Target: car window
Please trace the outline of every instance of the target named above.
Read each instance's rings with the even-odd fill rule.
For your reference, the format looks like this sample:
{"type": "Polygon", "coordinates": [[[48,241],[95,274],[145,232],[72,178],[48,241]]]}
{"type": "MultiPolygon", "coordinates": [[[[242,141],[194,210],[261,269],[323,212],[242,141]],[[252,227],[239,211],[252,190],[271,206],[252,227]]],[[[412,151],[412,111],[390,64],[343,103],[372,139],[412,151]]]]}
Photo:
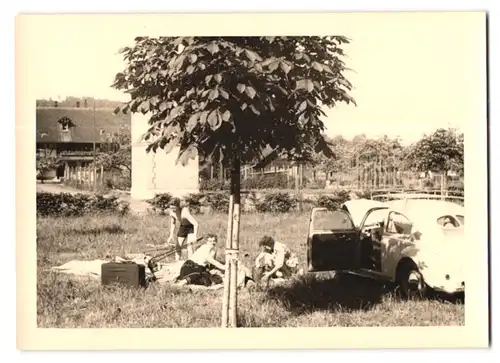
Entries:
{"type": "Polygon", "coordinates": [[[363,225],[363,228],[370,227],[378,223],[382,225],[384,222],[387,216],[388,210],[386,209],[376,209],[376,210],[369,212],[369,213],[366,217],[365,221],[363,225]]]}
{"type": "Polygon", "coordinates": [[[400,213],[396,212],[391,212],[389,215],[386,230],[387,233],[402,234],[407,235],[411,235],[412,231],[412,223],[407,217],[400,213]]]}
{"type": "Polygon", "coordinates": [[[460,224],[455,217],[454,217],[450,215],[446,215],[437,219],[438,224],[445,228],[455,228],[460,226],[460,224]]]}
{"type": "Polygon", "coordinates": [[[341,210],[317,210],[313,212],[312,219],[312,226],[313,230],[351,230],[355,228],[354,224],[349,216],[345,211],[341,210]]]}

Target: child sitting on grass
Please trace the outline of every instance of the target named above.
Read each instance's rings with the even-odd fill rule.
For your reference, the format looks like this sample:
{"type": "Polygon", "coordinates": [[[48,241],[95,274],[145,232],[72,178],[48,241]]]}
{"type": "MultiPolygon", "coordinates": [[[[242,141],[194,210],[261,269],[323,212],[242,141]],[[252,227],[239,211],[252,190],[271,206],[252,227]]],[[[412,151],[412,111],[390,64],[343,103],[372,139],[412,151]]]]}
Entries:
{"type": "Polygon", "coordinates": [[[298,263],[297,257],[295,256],[285,244],[275,241],[271,236],[265,236],[258,242],[261,249],[261,253],[257,257],[255,261],[255,272],[254,280],[259,281],[261,280],[266,281],[270,278],[290,278],[296,271],[298,263]]]}
{"type": "Polygon", "coordinates": [[[198,248],[184,263],[181,268],[179,275],[176,280],[176,285],[184,285],[189,284],[209,286],[223,283],[222,282],[222,278],[218,275],[210,273],[211,266],[212,266],[222,271],[224,271],[226,267],[215,259],[217,237],[213,234],[207,235],[207,242],[198,248]]]}

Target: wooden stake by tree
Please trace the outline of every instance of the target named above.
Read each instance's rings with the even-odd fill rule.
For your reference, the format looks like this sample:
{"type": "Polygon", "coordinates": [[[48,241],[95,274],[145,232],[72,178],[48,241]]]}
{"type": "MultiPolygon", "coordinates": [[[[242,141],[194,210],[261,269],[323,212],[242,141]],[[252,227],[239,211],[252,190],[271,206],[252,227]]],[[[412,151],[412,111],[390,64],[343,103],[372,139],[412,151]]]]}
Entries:
{"type": "Polygon", "coordinates": [[[237,323],[237,254],[239,247],[240,194],[240,165],[248,165],[262,160],[264,150],[269,147],[278,154],[291,160],[308,160],[314,152],[334,157],[323,136],[324,125],[320,117],[325,114],[321,107],[334,107],[338,102],[355,103],[349,93],[353,85],[343,75],[345,69],[342,45],[350,41],[342,36],[312,37],[280,37],[269,36],[265,37],[137,37],[133,46],[121,49],[126,65],[125,70],[117,74],[113,86],[130,94],[132,99],[114,111],[150,113],[149,128],[143,138],[149,142],[147,152],[162,150],[168,153],[179,147],[177,161],[184,165],[198,153],[205,155],[213,163],[222,163],[223,168],[231,168],[231,197],[226,246],[227,266],[221,325],[235,327],[237,323]],[[235,154],[234,146],[239,146],[235,154]]]}

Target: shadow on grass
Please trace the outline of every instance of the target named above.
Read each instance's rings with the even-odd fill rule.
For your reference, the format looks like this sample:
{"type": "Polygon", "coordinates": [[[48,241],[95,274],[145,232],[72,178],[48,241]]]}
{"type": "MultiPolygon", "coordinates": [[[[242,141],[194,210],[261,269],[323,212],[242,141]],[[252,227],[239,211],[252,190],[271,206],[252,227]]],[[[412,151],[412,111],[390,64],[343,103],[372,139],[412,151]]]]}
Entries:
{"type": "Polygon", "coordinates": [[[382,297],[386,294],[392,291],[390,286],[387,286],[380,282],[353,275],[337,273],[332,277],[328,277],[313,275],[307,275],[295,281],[289,285],[271,287],[267,292],[267,298],[273,300],[281,302],[286,308],[295,314],[301,314],[320,310],[365,311],[382,302],[382,297]]]}

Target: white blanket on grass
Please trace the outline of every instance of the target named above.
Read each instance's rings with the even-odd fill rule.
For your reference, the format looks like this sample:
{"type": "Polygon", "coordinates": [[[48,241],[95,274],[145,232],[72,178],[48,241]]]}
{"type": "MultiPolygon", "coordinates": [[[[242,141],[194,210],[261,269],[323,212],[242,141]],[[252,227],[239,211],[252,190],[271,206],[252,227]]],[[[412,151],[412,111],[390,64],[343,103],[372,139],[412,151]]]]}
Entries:
{"type": "MultiPolygon", "coordinates": [[[[89,261],[73,260],[59,266],[52,267],[51,270],[62,273],[78,276],[85,276],[97,279],[101,279],[101,268],[102,264],[110,262],[115,262],[132,261],[138,264],[145,265],[145,259],[146,255],[142,254],[131,254],[126,256],[123,258],[118,256],[111,260],[100,260],[100,259],[89,261]]],[[[180,261],[176,262],[172,262],[159,265],[159,269],[155,274],[158,283],[167,283],[172,282],[179,276],[181,267],[185,261],[180,261]]],[[[238,278],[238,286],[244,286],[246,277],[251,277],[251,273],[240,261],[239,265],[238,278]]],[[[185,285],[190,288],[199,289],[217,289],[222,287],[222,285],[207,288],[203,286],[189,285],[185,285]]],[[[147,275],[150,275],[149,271],[147,275]]]]}

